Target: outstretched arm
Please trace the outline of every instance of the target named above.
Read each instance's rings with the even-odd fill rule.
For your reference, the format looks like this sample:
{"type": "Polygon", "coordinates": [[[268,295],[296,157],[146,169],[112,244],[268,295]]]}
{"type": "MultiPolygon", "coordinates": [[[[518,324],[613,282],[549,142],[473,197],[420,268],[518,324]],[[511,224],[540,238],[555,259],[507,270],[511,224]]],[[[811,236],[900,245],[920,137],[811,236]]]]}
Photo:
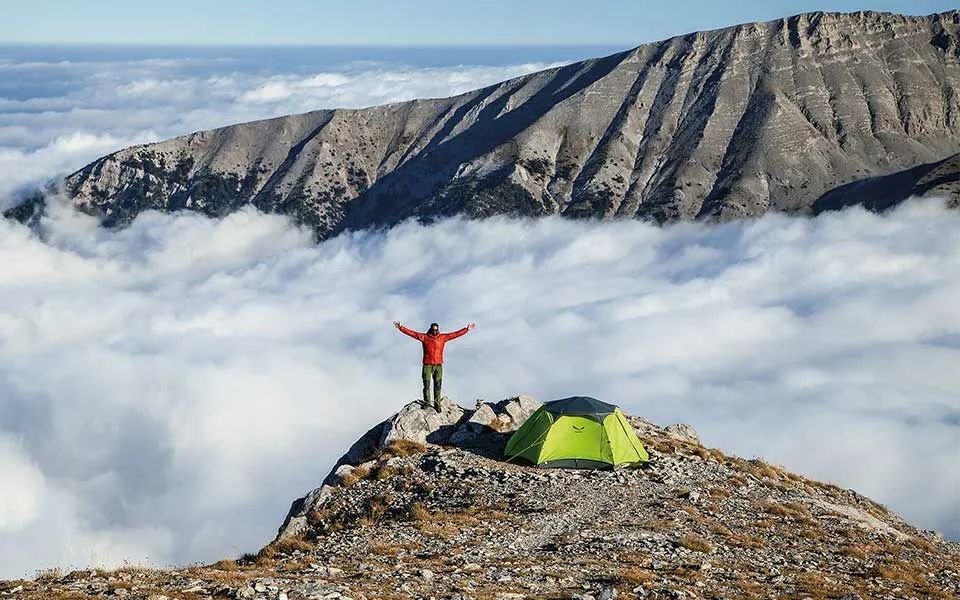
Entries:
{"type": "Polygon", "coordinates": [[[456,331],[445,334],[447,340],[455,339],[464,335],[470,331],[476,328],[475,323],[470,323],[469,325],[456,331]]]}
{"type": "Polygon", "coordinates": [[[397,321],[395,321],[394,326],[403,333],[417,340],[422,341],[425,334],[417,332],[406,327],[401,324],[397,321]]]}

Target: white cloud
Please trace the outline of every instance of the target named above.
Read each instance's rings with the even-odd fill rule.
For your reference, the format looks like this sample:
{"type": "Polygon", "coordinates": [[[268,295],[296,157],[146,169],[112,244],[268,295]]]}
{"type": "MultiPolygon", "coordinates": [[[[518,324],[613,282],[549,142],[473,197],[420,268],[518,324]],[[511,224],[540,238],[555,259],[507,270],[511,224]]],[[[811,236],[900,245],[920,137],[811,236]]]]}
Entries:
{"type": "Polygon", "coordinates": [[[33,465],[29,463],[18,446],[4,437],[0,437],[0,478],[4,483],[4,492],[0,497],[0,533],[14,531],[35,519],[43,490],[44,482],[42,476],[33,465]]]}
{"type": "Polygon", "coordinates": [[[465,404],[525,392],[547,399],[579,392],[598,396],[662,423],[682,421],[694,424],[708,443],[745,456],[759,456],[869,494],[920,524],[956,536],[960,475],[954,466],[960,433],[960,324],[954,308],[960,285],[960,215],[931,202],[910,204],[884,217],[856,210],[805,220],[776,216],[720,226],[681,225],[662,229],[635,222],[599,224],[556,220],[463,222],[455,219],[427,227],[407,223],[384,234],[356,233],[313,246],[310,235],[281,219],[245,210],[217,222],[190,215],[145,214],[123,231],[100,230],[92,219],[55,206],[39,236],[7,222],[0,229],[0,293],[0,438],[20,440],[0,446],[0,469],[23,483],[0,553],[1,575],[14,576],[44,566],[150,560],[158,564],[211,560],[254,549],[269,540],[293,498],[318,484],[335,458],[372,423],[418,395],[418,348],[390,328],[393,318],[418,326],[436,319],[447,328],[476,320],[480,328],[449,348],[447,393],[465,404]],[[57,545],[65,530],[71,543],[57,545]]]}
{"type": "MultiPolygon", "coordinates": [[[[955,467],[960,439],[960,324],[954,307],[960,294],[960,216],[931,203],[914,203],[884,217],[857,210],[802,221],[775,216],[717,227],[683,225],[660,229],[637,223],[455,221],[340,237],[320,245],[282,218],[243,211],[221,221],[147,213],[125,230],[103,230],[91,219],[54,205],[39,236],[11,223],[0,223],[0,509],[0,577],[30,574],[35,568],[145,561],[162,564],[208,560],[255,549],[270,538],[293,498],[316,485],[338,454],[377,418],[418,395],[417,349],[388,326],[397,317],[417,326],[435,319],[450,327],[475,319],[481,328],[450,348],[447,391],[466,404],[528,391],[545,399],[575,393],[591,393],[660,422],[694,423],[709,443],[745,455],[760,455],[810,475],[848,485],[891,505],[914,522],[960,538],[960,474],[955,467]]],[[[127,145],[240,121],[334,106],[351,107],[461,92],[548,65],[413,67],[362,62],[307,69],[240,70],[233,61],[210,59],[24,62],[0,59],[0,146],[0,208],[16,190],[80,167],[102,154],[127,145]]]]}
{"type": "Polygon", "coordinates": [[[502,66],[460,65],[427,68],[371,63],[342,63],[337,69],[290,73],[269,73],[233,70],[230,61],[163,60],[149,59],[136,61],[20,63],[0,61],[0,74],[9,70],[12,77],[25,78],[22,91],[8,97],[0,86],[0,211],[20,200],[18,191],[34,187],[82,167],[102,155],[129,146],[235,123],[326,108],[353,108],[423,97],[452,95],[561,63],[534,63],[502,66]]]}
{"type": "Polygon", "coordinates": [[[159,140],[155,133],[147,131],[139,134],[135,138],[119,139],[109,134],[99,135],[84,131],[76,131],[70,134],[58,136],[42,147],[31,150],[13,149],[0,147],[0,212],[16,203],[16,193],[23,189],[43,184],[55,174],[71,172],[77,165],[83,165],[106,153],[134,144],[159,140]]]}

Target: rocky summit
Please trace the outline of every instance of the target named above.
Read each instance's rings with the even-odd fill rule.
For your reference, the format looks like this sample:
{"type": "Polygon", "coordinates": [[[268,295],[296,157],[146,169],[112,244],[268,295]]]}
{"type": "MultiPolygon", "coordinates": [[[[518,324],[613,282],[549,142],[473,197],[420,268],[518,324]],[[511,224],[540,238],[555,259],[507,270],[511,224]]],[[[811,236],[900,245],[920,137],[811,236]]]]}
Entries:
{"type": "Polygon", "coordinates": [[[689,425],[656,426],[636,416],[629,420],[651,455],[650,462],[613,470],[541,469],[501,459],[507,437],[540,405],[535,399],[523,396],[466,409],[445,399],[439,412],[414,402],[368,432],[339,460],[321,487],[294,502],[275,540],[257,553],[204,566],[167,570],[136,568],[43,573],[35,580],[0,582],[0,598],[147,598],[154,600],[214,598],[287,600],[308,599],[553,599],[608,600],[616,598],[710,599],[951,599],[960,597],[960,546],[931,532],[918,530],[878,504],[851,490],[814,481],[756,459],[746,460],[703,445],[689,425]]]}
{"type": "MultiPolygon", "coordinates": [[[[96,161],[66,178],[64,189],[75,205],[111,225],[126,224],[144,210],[191,210],[219,217],[249,203],[266,212],[284,213],[315,229],[321,239],[347,229],[387,226],[412,217],[427,220],[456,214],[476,218],[497,215],[639,218],[661,223],[689,219],[723,220],[760,215],[771,210],[803,215],[859,203],[880,210],[912,196],[934,195],[960,199],[960,173],[956,156],[960,151],[960,11],[919,17],[873,12],[809,14],[676,37],[610,56],[551,69],[450,98],[419,100],[357,110],[325,110],[231,126],[122,150],[96,161]]],[[[39,196],[8,214],[26,220],[43,201],[39,196]]]]}

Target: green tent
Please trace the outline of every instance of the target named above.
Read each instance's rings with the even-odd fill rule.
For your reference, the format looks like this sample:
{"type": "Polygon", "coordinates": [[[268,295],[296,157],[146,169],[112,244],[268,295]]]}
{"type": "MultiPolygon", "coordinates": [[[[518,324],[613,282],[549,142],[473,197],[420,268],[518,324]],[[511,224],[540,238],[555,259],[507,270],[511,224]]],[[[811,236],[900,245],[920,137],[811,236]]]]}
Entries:
{"type": "Polygon", "coordinates": [[[616,406],[588,397],[576,396],[546,403],[527,419],[524,423],[510,438],[504,452],[507,459],[522,458],[540,467],[587,468],[605,468],[617,465],[646,461],[649,457],[623,413],[616,406]]]}

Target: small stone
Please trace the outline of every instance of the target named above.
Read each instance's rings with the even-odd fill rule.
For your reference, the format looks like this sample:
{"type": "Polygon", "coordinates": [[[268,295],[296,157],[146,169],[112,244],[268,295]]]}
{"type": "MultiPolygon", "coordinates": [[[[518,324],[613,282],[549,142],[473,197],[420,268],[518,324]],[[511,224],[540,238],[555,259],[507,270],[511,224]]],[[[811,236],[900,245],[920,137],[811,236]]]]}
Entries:
{"type": "Polygon", "coordinates": [[[256,590],[252,587],[248,585],[243,588],[237,590],[235,597],[239,600],[249,600],[255,598],[257,594],[256,590]]]}
{"type": "Polygon", "coordinates": [[[597,600],[612,600],[617,597],[617,590],[613,587],[605,587],[596,597],[597,600]]]}

